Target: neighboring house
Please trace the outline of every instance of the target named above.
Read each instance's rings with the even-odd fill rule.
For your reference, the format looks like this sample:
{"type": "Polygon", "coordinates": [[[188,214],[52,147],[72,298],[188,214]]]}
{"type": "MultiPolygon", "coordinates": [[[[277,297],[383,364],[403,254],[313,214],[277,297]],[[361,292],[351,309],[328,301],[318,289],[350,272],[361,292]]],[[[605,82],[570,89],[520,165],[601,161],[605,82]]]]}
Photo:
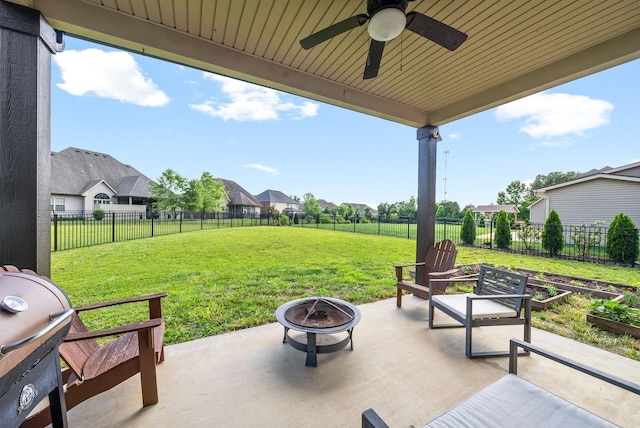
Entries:
{"type": "Polygon", "coordinates": [[[530,222],[536,224],[543,224],[551,210],[555,210],[558,214],[563,225],[579,225],[583,223],[588,224],[601,220],[607,227],[616,215],[621,212],[630,217],[636,226],[640,226],[640,162],[631,164],[615,168],[606,167],[599,170],[592,170],[570,181],[556,185],[536,190],[535,195],[541,198],[530,206],[530,222]]]}
{"type": "Polygon", "coordinates": [[[514,219],[517,223],[517,214],[519,213],[519,209],[514,205],[509,204],[505,205],[492,205],[482,205],[475,207],[472,211],[476,217],[480,214],[484,215],[486,222],[487,220],[491,221],[495,215],[503,211],[508,214],[514,214],[514,219]]]}
{"type": "Polygon", "coordinates": [[[368,208],[371,216],[372,218],[376,218],[378,213],[377,210],[371,207],[366,204],[358,203],[344,203],[340,205],[350,206],[348,205],[350,205],[358,215],[360,217],[365,217],[366,209],[368,208]]]}
{"type": "Polygon", "coordinates": [[[149,189],[150,179],[131,166],[120,162],[109,155],[73,147],[69,147],[60,152],[51,152],[51,212],[74,211],[91,212],[96,209],[101,208],[107,212],[133,212],[144,213],[150,210],[151,204],[151,193],[149,189]]]}
{"type": "Polygon", "coordinates": [[[235,182],[231,180],[219,179],[224,185],[228,195],[228,212],[232,217],[239,218],[260,218],[261,210],[262,205],[258,199],[235,182]]]}
{"type": "Polygon", "coordinates": [[[269,189],[255,196],[256,199],[261,203],[263,212],[268,213],[269,208],[273,208],[282,214],[297,213],[301,212],[299,202],[284,194],[283,192],[269,189]]]}
{"type": "Polygon", "coordinates": [[[323,211],[328,207],[329,212],[334,212],[337,210],[338,206],[335,204],[331,202],[329,202],[323,199],[318,199],[317,201],[320,206],[322,211],[323,211]]]}

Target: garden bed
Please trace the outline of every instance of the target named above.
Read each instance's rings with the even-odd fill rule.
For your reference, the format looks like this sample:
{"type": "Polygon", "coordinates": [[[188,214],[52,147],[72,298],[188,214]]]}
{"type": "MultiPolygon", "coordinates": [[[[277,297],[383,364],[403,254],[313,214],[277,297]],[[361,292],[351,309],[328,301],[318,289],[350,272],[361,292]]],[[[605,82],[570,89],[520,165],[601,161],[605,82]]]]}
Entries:
{"type": "Polygon", "coordinates": [[[586,315],[588,322],[602,330],[608,331],[608,332],[621,335],[628,335],[638,339],[640,339],[640,327],[630,324],[624,323],[601,317],[591,314],[586,315]]]}
{"type": "Polygon", "coordinates": [[[526,288],[526,293],[532,296],[531,305],[531,309],[534,311],[539,311],[546,310],[553,304],[562,304],[572,292],[567,290],[559,290],[541,285],[529,284],[526,288]]]}

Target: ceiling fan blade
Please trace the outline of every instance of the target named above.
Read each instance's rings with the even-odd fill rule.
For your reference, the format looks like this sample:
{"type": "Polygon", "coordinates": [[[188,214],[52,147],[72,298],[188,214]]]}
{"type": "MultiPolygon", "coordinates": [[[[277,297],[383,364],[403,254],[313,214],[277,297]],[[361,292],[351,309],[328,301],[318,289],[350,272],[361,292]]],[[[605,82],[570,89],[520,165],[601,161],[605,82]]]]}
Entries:
{"type": "Polygon", "coordinates": [[[306,50],[311,48],[329,39],[366,23],[369,18],[367,14],[359,14],[332,25],[305,38],[300,41],[301,46],[306,50]]]}
{"type": "Polygon", "coordinates": [[[466,39],[467,35],[454,28],[432,18],[416,12],[409,12],[407,15],[407,24],[406,28],[452,51],[458,48],[466,39]]]}
{"type": "Polygon", "coordinates": [[[363,79],[370,79],[376,77],[378,73],[383,53],[385,42],[378,41],[371,39],[370,47],[368,52],[367,61],[364,72],[363,79]]]}

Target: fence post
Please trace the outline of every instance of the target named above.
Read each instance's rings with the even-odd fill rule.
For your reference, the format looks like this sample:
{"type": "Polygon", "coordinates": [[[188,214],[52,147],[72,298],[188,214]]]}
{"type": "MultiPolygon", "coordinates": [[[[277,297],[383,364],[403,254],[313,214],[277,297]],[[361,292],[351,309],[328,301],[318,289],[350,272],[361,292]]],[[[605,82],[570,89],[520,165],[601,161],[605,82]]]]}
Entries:
{"type": "Polygon", "coordinates": [[[633,234],[632,247],[632,253],[631,267],[635,267],[636,263],[636,259],[638,258],[638,228],[636,228],[632,230],[633,234]]]}
{"type": "MultiPolygon", "coordinates": [[[[151,218],[151,237],[154,237],[154,217],[155,217],[152,213],[151,218]]],[[[159,219],[161,215],[161,214],[159,211],[158,218],[159,219]]]]}
{"type": "Polygon", "coordinates": [[[115,242],[116,237],[115,230],[115,217],[116,213],[114,212],[112,212],[112,242],[115,242]]]}
{"type": "Polygon", "coordinates": [[[489,249],[492,249],[493,237],[493,219],[490,219],[490,230],[489,245],[489,249]]]}
{"type": "Polygon", "coordinates": [[[54,231],[53,235],[54,245],[54,251],[57,251],[58,249],[58,215],[54,213],[53,218],[54,222],[54,231]]]}
{"type": "Polygon", "coordinates": [[[444,235],[443,239],[447,239],[447,233],[446,235],[447,227],[446,227],[448,219],[446,218],[442,220],[444,225],[443,230],[444,235]]]}
{"type": "Polygon", "coordinates": [[[410,217],[407,217],[407,239],[410,239],[410,217]]]}
{"type": "Polygon", "coordinates": [[[204,210],[203,210],[201,214],[201,230],[203,230],[203,225],[205,213],[204,210]]]}
{"type": "Polygon", "coordinates": [[[182,227],[183,215],[183,211],[180,211],[179,226],[179,233],[182,233],[182,227]]]}

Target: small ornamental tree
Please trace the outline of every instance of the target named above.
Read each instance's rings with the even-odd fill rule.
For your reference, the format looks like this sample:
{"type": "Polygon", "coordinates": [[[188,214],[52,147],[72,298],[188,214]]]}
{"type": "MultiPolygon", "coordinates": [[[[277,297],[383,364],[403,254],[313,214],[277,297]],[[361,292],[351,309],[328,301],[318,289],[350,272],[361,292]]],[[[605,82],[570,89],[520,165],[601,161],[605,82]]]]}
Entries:
{"type": "Polygon", "coordinates": [[[497,217],[496,222],[495,239],[495,243],[498,248],[508,248],[511,244],[511,231],[507,215],[505,211],[500,211],[497,217]]]}
{"type": "Polygon", "coordinates": [[[93,216],[94,220],[99,221],[104,219],[105,215],[105,211],[102,209],[99,208],[93,211],[93,216]]]}
{"type": "Polygon", "coordinates": [[[633,222],[630,217],[621,212],[615,216],[608,229],[607,234],[606,250],[610,257],[614,260],[629,264],[633,264],[637,257],[638,247],[638,233],[633,222]]]}
{"type": "Polygon", "coordinates": [[[461,234],[460,236],[463,243],[470,245],[474,243],[476,236],[476,229],[473,217],[471,210],[466,210],[463,220],[461,230],[461,234]]]}
{"type": "Polygon", "coordinates": [[[559,216],[555,210],[551,210],[550,214],[545,222],[542,234],[542,247],[549,252],[550,256],[556,256],[562,249],[564,245],[562,224],[559,216]]]}

